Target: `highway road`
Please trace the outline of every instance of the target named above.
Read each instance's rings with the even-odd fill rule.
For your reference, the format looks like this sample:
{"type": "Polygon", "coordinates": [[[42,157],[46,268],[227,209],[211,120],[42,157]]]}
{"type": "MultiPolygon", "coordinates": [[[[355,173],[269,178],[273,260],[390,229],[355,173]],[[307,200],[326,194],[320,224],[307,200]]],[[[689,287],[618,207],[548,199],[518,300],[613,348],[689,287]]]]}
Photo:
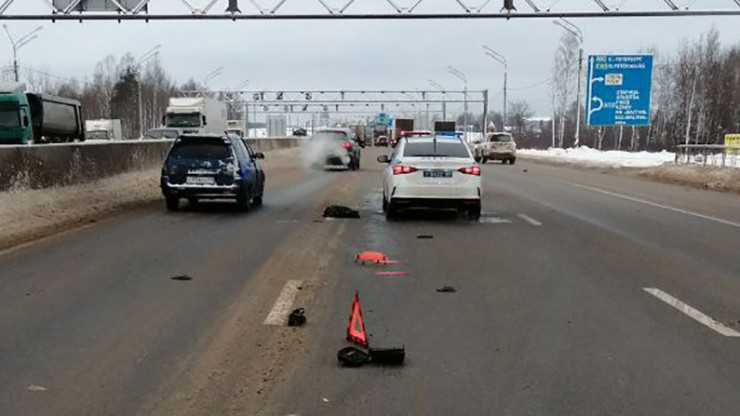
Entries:
{"type": "Polygon", "coordinates": [[[380,210],[380,164],[373,161],[383,150],[365,149],[361,172],[309,172],[297,167],[268,172],[268,193],[263,207],[243,215],[227,204],[205,204],[176,213],[165,213],[164,203],[151,205],[0,255],[0,415],[728,415],[740,408],[740,256],[740,197],[562,166],[551,166],[522,161],[513,166],[490,163],[484,166],[484,216],[476,223],[448,212],[411,212],[398,221],[387,222],[380,210]],[[404,367],[339,367],[335,353],[343,346],[353,291],[358,289],[372,346],[405,346],[408,356],[404,367]],[[367,249],[382,250],[401,264],[366,267],[353,262],[353,254],[367,249]],[[362,219],[324,221],[320,212],[332,202],[359,208],[362,219]],[[309,321],[305,327],[285,327],[281,311],[304,306],[309,321]],[[438,293],[443,285],[454,286],[456,293],[438,293]],[[403,275],[379,276],[378,271],[402,271],[403,275]],[[192,280],[171,280],[185,274],[192,280]]]}

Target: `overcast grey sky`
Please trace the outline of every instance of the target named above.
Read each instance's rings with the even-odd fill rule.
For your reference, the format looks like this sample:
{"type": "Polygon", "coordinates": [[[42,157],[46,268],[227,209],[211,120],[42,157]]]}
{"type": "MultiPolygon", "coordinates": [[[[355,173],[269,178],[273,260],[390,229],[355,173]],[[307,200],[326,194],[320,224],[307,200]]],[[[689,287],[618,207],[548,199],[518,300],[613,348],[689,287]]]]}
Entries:
{"type": "MultiPolygon", "coordinates": [[[[550,103],[547,85],[526,89],[516,89],[543,81],[550,76],[553,54],[563,30],[547,19],[529,20],[366,21],[313,21],[125,22],[70,22],[44,23],[38,39],[23,48],[19,57],[22,64],[63,76],[83,79],[91,75],[95,63],[109,53],[119,56],[128,51],[138,56],[157,44],[162,44],[161,58],[165,68],[181,83],[191,76],[198,79],[220,66],[224,66],[223,75],[211,82],[212,89],[234,87],[245,78],[251,79],[250,88],[292,89],[401,89],[428,88],[426,79],[431,78],[451,89],[462,89],[461,82],[448,73],[446,67],[453,65],[468,75],[470,89],[489,89],[493,108],[501,108],[502,69],[499,65],[483,54],[481,45],[486,44],[504,54],[510,62],[510,99],[526,99],[540,116],[550,114],[550,103]]],[[[739,17],[725,18],[582,19],[573,21],[585,32],[585,53],[631,53],[652,45],[665,52],[675,52],[683,39],[696,39],[713,26],[718,28],[724,45],[740,42],[739,17]]],[[[539,4],[558,10],[597,10],[590,0],[538,0],[539,4]]],[[[622,4],[622,10],[667,9],[661,0],[606,0],[609,5],[622,4]]],[[[321,12],[321,7],[316,0],[288,0],[280,13],[321,12]]],[[[393,12],[384,0],[357,0],[348,12],[393,12]]],[[[150,13],[187,12],[180,0],[151,0],[150,13]]],[[[41,0],[17,0],[7,13],[44,12],[47,8],[41,0]]],[[[738,8],[732,0],[675,0],[677,4],[693,3],[692,8],[738,8]]],[[[456,11],[454,0],[424,0],[418,12],[456,11]]],[[[40,22],[7,22],[10,29],[17,37],[38,26],[40,22]]],[[[12,50],[4,35],[0,40],[0,65],[10,64],[12,50]]],[[[213,10],[221,13],[225,8],[228,0],[220,0],[213,10]]],[[[496,12],[502,1],[493,0],[486,11],[496,12]]],[[[240,0],[243,11],[252,7],[248,0],[240,0]]],[[[519,8],[526,9],[525,2],[518,0],[519,8]]],[[[206,4],[205,0],[191,0],[196,4],[206,4]]],[[[261,0],[266,6],[277,0],[261,0]]]]}

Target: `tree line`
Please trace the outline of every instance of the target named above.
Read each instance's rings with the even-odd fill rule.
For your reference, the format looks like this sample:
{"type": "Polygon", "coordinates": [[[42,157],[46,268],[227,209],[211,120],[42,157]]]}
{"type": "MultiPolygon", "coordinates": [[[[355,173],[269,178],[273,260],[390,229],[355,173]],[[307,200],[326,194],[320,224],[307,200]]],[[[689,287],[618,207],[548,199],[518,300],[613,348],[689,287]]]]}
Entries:
{"type": "MultiPolygon", "coordinates": [[[[81,101],[84,119],[121,119],[124,138],[139,139],[139,132],[160,125],[170,97],[180,96],[182,91],[205,91],[204,87],[192,79],[179,86],[162,67],[160,60],[156,57],[141,65],[137,63],[134,56],[128,53],[118,58],[110,54],[96,64],[91,77],[80,79],[63,77],[46,72],[23,66],[19,70],[20,81],[26,84],[28,91],[50,94],[75,99],[81,101]],[[142,122],[140,126],[139,118],[139,87],[141,92],[141,104],[142,122]]],[[[13,67],[4,67],[0,75],[0,80],[7,81],[13,80],[13,67]]]]}

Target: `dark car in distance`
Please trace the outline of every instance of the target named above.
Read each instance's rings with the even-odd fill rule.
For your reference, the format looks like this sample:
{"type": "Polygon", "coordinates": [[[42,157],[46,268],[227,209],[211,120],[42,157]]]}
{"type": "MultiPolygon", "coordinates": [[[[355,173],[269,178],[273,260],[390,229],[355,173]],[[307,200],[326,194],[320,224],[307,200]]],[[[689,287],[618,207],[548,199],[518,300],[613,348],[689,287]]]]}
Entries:
{"type": "Polygon", "coordinates": [[[203,199],[235,199],[242,211],[249,211],[252,206],[261,204],[264,195],[265,175],[259,159],[264,159],[263,153],[255,153],[245,142],[235,135],[182,135],[175,140],[166,157],[161,176],[161,187],[168,211],[176,211],[179,207],[180,199],[187,199],[192,205],[203,199]]]}
{"type": "Polygon", "coordinates": [[[356,170],[360,169],[361,157],[361,148],[364,146],[356,135],[352,130],[339,128],[333,129],[322,129],[312,136],[311,140],[315,146],[319,146],[323,157],[323,164],[325,169],[344,168],[348,170],[356,170]]]}

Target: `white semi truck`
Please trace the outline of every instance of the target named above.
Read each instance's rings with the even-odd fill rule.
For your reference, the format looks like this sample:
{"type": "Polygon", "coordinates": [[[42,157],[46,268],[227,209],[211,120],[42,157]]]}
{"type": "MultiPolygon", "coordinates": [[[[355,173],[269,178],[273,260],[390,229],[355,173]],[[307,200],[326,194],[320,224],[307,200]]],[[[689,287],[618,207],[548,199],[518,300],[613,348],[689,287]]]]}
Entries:
{"type": "Polygon", "coordinates": [[[242,138],[246,136],[246,124],[245,120],[227,120],[227,133],[235,134],[242,138]]]}
{"type": "Polygon", "coordinates": [[[169,128],[179,129],[184,134],[199,134],[206,133],[223,134],[227,129],[227,108],[226,103],[207,97],[197,97],[193,98],[170,98],[168,107],[162,123],[169,128]]]}
{"type": "Polygon", "coordinates": [[[101,119],[97,120],[85,120],[85,132],[87,140],[104,140],[108,141],[115,140],[123,140],[122,127],[120,119],[101,119]]]}

